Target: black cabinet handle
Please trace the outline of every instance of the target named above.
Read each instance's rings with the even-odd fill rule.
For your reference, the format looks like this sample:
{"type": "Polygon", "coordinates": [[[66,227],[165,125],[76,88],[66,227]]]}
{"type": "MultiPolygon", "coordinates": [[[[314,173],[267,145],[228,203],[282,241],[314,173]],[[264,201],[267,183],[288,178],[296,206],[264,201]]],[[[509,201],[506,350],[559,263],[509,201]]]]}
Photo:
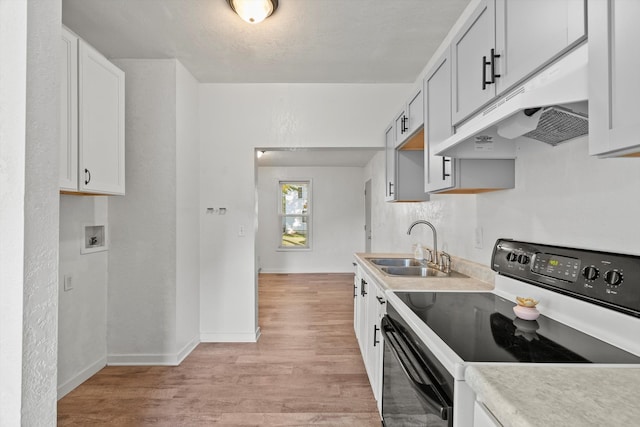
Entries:
{"type": "Polygon", "coordinates": [[[366,288],[367,282],[363,279],[361,279],[361,296],[363,297],[367,295],[366,288]]]}
{"type": "Polygon", "coordinates": [[[386,302],[382,297],[378,296],[376,296],[376,298],[381,305],[386,303],[386,302]]]}
{"type": "Polygon", "coordinates": [[[381,329],[376,325],[374,325],[374,329],[373,344],[374,348],[380,342],[377,338],[377,332],[381,329]]]}
{"type": "Polygon", "coordinates": [[[87,185],[91,180],[91,174],[90,172],[86,167],[84,171],[85,173],[85,185],[87,185]],[[88,174],[88,179],[87,177],[88,174]]]}
{"type": "Polygon", "coordinates": [[[403,134],[408,131],[407,120],[408,122],[408,117],[407,117],[403,115],[402,119],[401,120],[401,134],[403,134]]]}
{"type": "Polygon", "coordinates": [[[354,267],[358,265],[357,264],[356,262],[352,262],[352,264],[354,267]]]}
{"type": "Polygon", "coordinates": [[[358,286],[354,285],[354,293],[353,297],[356,298],[357,294],[357,287],[358,286]]]}
{"type": "Polygon", "coordinates": [[[392,190],[393,184],[392,182],[389,182],[389,188],[388,192],[389,196],[393,195],[394,194],[392,190]]]}
{"type": "Polygon", "coordinates": [[[442,157],[442,162],[443,160],[442,167],[442,179],[443,181],[447,179],[446,178],[450,176],[450,174],[446,173],[446,163],[451,161],[449,160],[451,159],[444,157],[442,157]]]}
{"type": "Polygon", "coordinates": [[[495,53],[495,49],[491,49],[490,54],[490,61],[487,61],[487,57],[483,55],[482,62],[482,89],[485,90],[488,84],[495,84],[495,79],[501,77],[501,75],[495,73],[496,67],[496,58],[500,58],[501,55],[495,53]],[[490,67],[490,80],[487,80],[486,69],[487,65],[491,66],[490,67]]]}
{"type": "Polygon", "coordinates": [[[501,57],[501,55],[497,54],[495,54],[495,49],[491,49],[491,84],[494,84],[496,78],[500,78],[501,76],[500,74],[496,74],[495,71],[495,59],[501,57]]]}
{"type": "Polygon", "coordinates": [[[490,62],[487,62],[486,57],[487,56],[483,56],[482,59],[482,90],[485,90],[487,84],[489,84],[491,83],[486,80],[486,66],[490,64],[490,62]]]}

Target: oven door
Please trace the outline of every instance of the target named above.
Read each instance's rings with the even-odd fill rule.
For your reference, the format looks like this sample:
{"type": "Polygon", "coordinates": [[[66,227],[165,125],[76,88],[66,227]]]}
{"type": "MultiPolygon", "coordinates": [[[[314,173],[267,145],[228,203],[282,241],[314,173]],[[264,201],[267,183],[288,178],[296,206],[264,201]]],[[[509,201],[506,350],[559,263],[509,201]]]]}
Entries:
{"type": "Polygon", "coordinates": [[[452,405],[438,385],[428,367],[413,344],[404,335],[401,329],[388,315],[381,320],[381,330],[385,337],[384,346],[383,377],[382,408],[383,425],[387,427],[406,426],[451,427],[453,423],[453,410],[452,405]]]}

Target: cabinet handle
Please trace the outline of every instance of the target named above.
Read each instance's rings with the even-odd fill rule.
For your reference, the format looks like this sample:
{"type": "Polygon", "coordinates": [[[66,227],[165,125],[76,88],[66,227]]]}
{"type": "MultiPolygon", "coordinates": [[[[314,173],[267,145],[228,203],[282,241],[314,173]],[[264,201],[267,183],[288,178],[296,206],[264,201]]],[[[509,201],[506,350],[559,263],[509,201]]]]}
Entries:
{"type": "Polygon", "coordinates": [[[446,173],[445,166],[446,168],[446,162],[450,162],[450,159],[445,157],[442,157],[442,178],[443,182],[448,177],[450,177],[450,174],[446,173]]]}
{"type": "Polygon", "coordinates": [[[401,134],[405,134],[404,133],[409,130],[408,129],[407,123],[408,119],[406,116],[403,116],[402,120],[401,118],[401,134]]]}
{"type": "Polygon", "coordinates": [[[381,305],[386,303],[386,302],[382,297],[378,296],[376,296],[376,298],[381,305]]]}
{"type": "Polygon", "coordinates": [[[357,294],[357,287],[354,283],[354,293],[353,297],[356,298],[357,294]]]}
{"type": "Polygon", "coordinates": [[[486,90],[486,88],[487,84],[491,84],[492,82],[491,81],[487,81],[486,74],[486,69],[487,65],[490,65],[491,63],[487,61],[486,56],[482,56],[482,90],[486,90]]]}
{"type": "Polygon", "coordinates": [[[356,262],[352,262],[352,264],[354,267],[358,265],[357,264],[356,262]]]}
{"type": "Polygon", "coordinates": [[[373,344],[374,348],[380,342],[377,338],[377,332],[381,329],[376,325],[374,325],[374,329],[373,344]]]}
{"type": "Polygon", "coordinates": [[[91,174],[90,172],[86,167],[84,171],[85,173],[85,185],[89,184],[89,183],[91,180],[91,174]],[[87,177],[88,174],[88,179],[87,177]]]}
{"type": "Polygon", "coordinates": [[[394,194],[392,190],[393,184],[392,182],[389,182],[389,190],[388,192],[389,196],[390,196],[394,194]]]}
{"type": "Polygon", "coordinates": [[[496,78],[500,78],[501,76],[500,74],[496,74],[495,71],[495,59],[501,57],[501,55],[497,54],[495,54],[495,49],[491,49],[491,84],[494,84],[496,78]]]}
{"type": "Polygon", "coordinates": [[[367,295],[366,288],[367,282],[363,279],[361,279],[361,296],[363,297],[367,295]]]}

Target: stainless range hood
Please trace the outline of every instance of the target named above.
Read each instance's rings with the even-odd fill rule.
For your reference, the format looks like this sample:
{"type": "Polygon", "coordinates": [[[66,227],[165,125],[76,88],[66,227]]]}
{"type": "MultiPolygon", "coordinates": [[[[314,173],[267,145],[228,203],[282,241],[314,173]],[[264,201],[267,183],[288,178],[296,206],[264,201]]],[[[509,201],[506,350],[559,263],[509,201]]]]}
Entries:
{"type": "Polygon", "coordinates": [[[436,155],[464,158],[516,158],[516,148],[513,139],[523,136],[554,145],[588,133],[587,101],[588,97],[587,65],[588,57],[586,43],[535,75],[523,84],[501,97],[474,117],[456,128],[456,133],[433,148],[436,155]]]}

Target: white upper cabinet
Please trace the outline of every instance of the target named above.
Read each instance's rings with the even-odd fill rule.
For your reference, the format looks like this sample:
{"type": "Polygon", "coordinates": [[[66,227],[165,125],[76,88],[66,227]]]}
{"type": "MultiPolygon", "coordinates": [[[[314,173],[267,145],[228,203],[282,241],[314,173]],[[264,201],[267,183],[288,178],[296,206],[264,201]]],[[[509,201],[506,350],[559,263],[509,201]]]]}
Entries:
{"type": "Polygon", "coordinates": [[[613,156],[640,156],[640,103],[640,80],[637,74],[640,69],[640,49],[638,45],[640,38],[640,28],[637,21],[640,16],[640,0],[589,0],[589,154],[606,157],[613,156]]]}
{"type": "Polygon", "coordinates": [[[385,131],[385,201],[394,201],[395,197],[395,127],[392,123],[385,131]]]}
{"type": "Polygon", "coordinates": [[[115,66],[91,46],[80,40],[79,45],[79,147],[80,191],[107,194],[125,194],[125,155],[124,148],[125,130],[124,115],[125,101],[124,72],[115,66]]]}
{"type": "Polygon", "coordinates": [[[472,14],[452,41],[452,123],[458,124],[499,95],[510,89],[551,62],[586,38],[586,0],[483,0],[472,14]]]}
{"type": "Polygon", "coordinates": [[[395,145],[396,147],[401,145],[410,137],[423,127],[424,121],[424,102],[423,98],[422,87],[419,87],[412,92],[407,103],[402,108],[401,112],[396,115],[395,124],[395,145]]]}
{"type": "Polygon", "coordinates": [[[64,192],[75,192],[93,194],[106,194],[125,195],[125,87],[124,72],[111,63],[97,51],[72,33],[62,27],[61,58],[61,121],[60,144],[60,189],[64,192]]]}
{"type": "Polygon", "coordinates": [[[433,147],[438,143],[446,139],[452,134],[451,117],[451,63],[448,49],[445,54],[441,56],[424,80],[425,112],[425,142],[424,146],[425,182],[425,191],[434,192],[453,187],[453,175],[451,169],[453,165],[450,157],[436,156],[433,152],[433,147]]]}
{"type": "Polygon", "coordinates": [[[495,53],[495,5],[494,0],[483,0],[454,38],[451,46],[453,81],[452,90],[452,115],[453,123],[458,123],[489,101],[495,96],[495,85],[490,84],[491,78],[491,63],[496,64],[491,57],[492,48],[495,53]]]}
{"type": "Polygon", "coordinates": [[[570,46],[586,37],[586,13],[584,0],[496,0],[496,51],[500,56],[497,60],[497,73],[501,76],[495,79],[497,94],[503,92],[531,74],[570,46]]]}
{"type": "Polygon", "coordinates": [[[61,37],[60,85],[61,97],[60,114],[61,120],[59,146],[60,157],[59,162],[59,181],[60,189],[64,191],[77,191],[78,187],[78,123],[77,100],[77,77],[78,65],[77,60],[78,38],[63,27],[61,37]]]}

